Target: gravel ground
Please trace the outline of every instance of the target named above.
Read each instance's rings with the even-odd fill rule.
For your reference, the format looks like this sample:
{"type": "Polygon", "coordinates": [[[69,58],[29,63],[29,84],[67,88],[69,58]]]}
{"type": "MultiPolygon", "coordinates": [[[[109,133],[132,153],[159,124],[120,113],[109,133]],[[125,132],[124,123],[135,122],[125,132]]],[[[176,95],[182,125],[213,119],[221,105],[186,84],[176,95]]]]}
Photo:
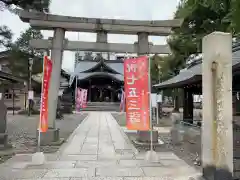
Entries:
{"type": "MultiPolygon", "coordinates": [[[[36,138],[36,131],[39,119],[39,115],[35,115],[30,117],[22,115],[8,115],[7,124],[7,130],[9,137],[9,142],[13,145],[13,149],[15,153],[32,153],[36,152],[37,139],[36,138]]],[[[57,120],[56,123],[56,127],[61,129],[60,130],[60,138],[64,138],[66,140],[72,133],[87,115],[87,113],[83,113],[85,114],[77,114],[64,115],[64,120],[57,120]]],[[[44,146],[40,148],[42,149],[41,150],[46,153],[51,153],[56,152],[59,148],[61,146],[44,146]]],[[[0,157],[0,162],[5,160],[5,159],[9,157],[0,157]]]]}
{"type": "MultiPolygon", "coordinates": [[[[171,141],[169,133],[159,133],[159,135],[162,141],[164,141],[164,144],[158,147],[154,147],[155,151],[160,152],[172,151],[173,152],[180,158],[182,159],[191,166],[193,166],[197,169],[201,170],[201,166],[196,165],[194,164],[197,157],[197,152],[200,156],[201,150],[201,140],[200,136],[197,136],[194,140],[195,143],[185,142],[184,142],[180,145],[175,145],[171,144],[171,141]]],[[[125,126],[126,124],[125,114],[123,112],[122,114],[112,113],[113,117],[116,119],[120,126],[125,126]]],[[[162,118],[164,119],[160,119],[159,127],[169,127],[171,124],[171,119],[167,118],[162,118]]],[[[137,135],[135,134],[137,133],[127,133],[128,136],[131,141],[136,140],[137,135]]],[[[140,151],[145,151],[149,150],[149,147],[142,147],[136,146],[136,148],[140,151]]]]}

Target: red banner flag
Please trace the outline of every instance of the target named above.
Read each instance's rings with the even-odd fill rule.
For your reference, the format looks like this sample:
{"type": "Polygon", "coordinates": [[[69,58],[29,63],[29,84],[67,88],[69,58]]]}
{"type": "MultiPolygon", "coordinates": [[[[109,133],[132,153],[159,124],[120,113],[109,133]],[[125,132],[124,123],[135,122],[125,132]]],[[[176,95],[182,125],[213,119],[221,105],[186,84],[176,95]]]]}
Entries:
{"type": "Polygon", "coordinates": [[[82,107],[82,89],[81,88],[77,88],[76,104],[76,111],[79,112],[82,107]]]}
{"type": "Polygon", "coordinates": [[[150,129],[149,118],[149,92],[148,81],[149,83],[148,76],[148,57],[142,56],[142,57],[127,59],[124,62],[124,84],[125,90],[126,106],[127,128],[130,130],[148,130],[150,129]]]}
{"type": "Polygon", "coordinates": [[[88,90],[86,89],[82,89],[82,108],[86,108],[87,106],[87,96],[88,90]]]}
{"type": "Polygon", "coordinates": [[[44,56],[43,74],[42,87],[41,102],[40,117],[40,121],[39,128],[40,132],[46,132],[48,128],[48,92],[50,79],[52,71],[52,61],[47,57],[49,56],[44,56]]]}

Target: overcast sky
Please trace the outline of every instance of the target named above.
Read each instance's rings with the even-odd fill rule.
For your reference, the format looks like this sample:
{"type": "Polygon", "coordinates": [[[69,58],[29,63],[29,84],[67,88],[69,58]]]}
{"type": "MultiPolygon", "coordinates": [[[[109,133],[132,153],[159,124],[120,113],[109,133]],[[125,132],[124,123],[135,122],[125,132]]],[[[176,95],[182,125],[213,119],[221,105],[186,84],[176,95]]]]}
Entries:
{"type": "MultiPolygon", "coordinates": [[[[98,18],[110,18],[136,20],[159,20],[172,19],[177,6],[179,0],[52,0],[50,7],[51,13],[60,15],[73,16],[87,17],[98,18]]],[[[6,11],[0,11],[0,25],[7,25],[11,29],[14,34],[14,40],[19,37],[20,33],[27,29],[30,26],[26,23],[23,23],[18,17],[5,10],[6,11]]],[[[96,34],[86,33],[81,33],[67,32],[65,37],[70,40],[74,40],[89,41],[94,42],[96,39],[96,34]]],[[[133,43],[138,40],[136,36],[124,35],[108,35],[108,42],[129,43],[133,43]]],[[[63,63],[63,69],[72,71],[74,64],[74,52],[64,52],[63,63]]],[[[150,41],[156,44],[166,44],[166,38],[162,37],[150,37],[150,41]]],[[[53,33],[48,31],[43,32],[45,38],[51,37],[53,33]]]]}

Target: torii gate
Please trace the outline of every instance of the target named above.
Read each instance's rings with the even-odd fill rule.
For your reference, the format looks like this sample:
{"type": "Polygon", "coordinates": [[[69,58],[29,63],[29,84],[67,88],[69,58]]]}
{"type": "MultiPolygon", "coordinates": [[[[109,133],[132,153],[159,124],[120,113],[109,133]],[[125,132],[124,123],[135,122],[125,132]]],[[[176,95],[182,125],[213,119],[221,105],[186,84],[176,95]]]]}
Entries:
{"type": "Polygon", "coordinates": [[[51,77],[49,91],[49,100],[48,104],[49,110],[48,121],[49,131],[48,133],[44,133],[41,139],[43,143],[49,143],[57,140],[58,131],[55,127],[56,111],[57,107],[58,93],[60,81],[60,74],[62,63],[63,50],[67,50],[74,51],[78,50],[85,51],[108,52],[125,53],[137,53],[138,55],[155,54],[166,54],[170,53],[169,47],[166,45],[154,45],[148,41],[148,35],[163,36],[168,36],[171,32],[171,28],[176,27],[180,27],[183,21],[182,19],[154,21],[121,20],[111,19],[101,19],[89,18],[75,17],[46,14],[39,12],[35,12],[21,11],[19,16],[23,22],[28,22],[33,28],[37,28],[43,30],[54,30],[54,37],[47,40],[37,39],[33,39],[30,43],[33,48],[40,49],[51,49],[51,58],[53,62],[52,76],[51,77]],[[68,41],[65,37],[65,31],[88,32],[97,33],[97,37],[96,42],[68,41]],[[138,42],[131,44],[108,43],[107,36],[108,33],[115,34],[123,34],[138,35],[138,42]]]}

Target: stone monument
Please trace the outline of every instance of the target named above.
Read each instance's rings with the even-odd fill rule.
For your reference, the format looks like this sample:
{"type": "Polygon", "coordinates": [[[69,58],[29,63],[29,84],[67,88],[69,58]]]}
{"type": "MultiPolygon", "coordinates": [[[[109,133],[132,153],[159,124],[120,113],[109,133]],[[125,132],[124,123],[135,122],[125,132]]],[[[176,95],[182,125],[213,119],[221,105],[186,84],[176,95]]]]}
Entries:
{"type": "Polygon", "coordinates": [[[202,76],[203,106],[202,112],[203,116],[202,123],[202,157],[203,175],[205,179],[221,180],[232,179],[230,178],[233,173],[233,136],[232,113],[232,36],[230,33],[214,32],[203,38],[203,51],[202,76]]]}
{"type": "Polygon", "coordinates": [[[58,100],[56,114],[56,119],[61,119],[59,120],[63,119],[63,114],[61,106],[61,96],[58,96],[58,100]]]}
{"type": "Polygon", "coordinates": [[[180,131],[181,131],[181,123],[180,125],[181,121],[180,123],[181,118],[180,113],[173,112],[171,116],[172,124],[171,130],[170,132],[171,136],[171,140],[172,144],[176,145],[180,144],[183,140],[183,136],[180,131]]]}
{"type": "Polygon", "coordinates": [[[0,150],[4,150],[9,148],[12,146],[8,144],[8,136],[6,132],[7,126],[7,108],[5,104],[4,105],[4,101],[2,98],[0,101],[0,150]]]}

